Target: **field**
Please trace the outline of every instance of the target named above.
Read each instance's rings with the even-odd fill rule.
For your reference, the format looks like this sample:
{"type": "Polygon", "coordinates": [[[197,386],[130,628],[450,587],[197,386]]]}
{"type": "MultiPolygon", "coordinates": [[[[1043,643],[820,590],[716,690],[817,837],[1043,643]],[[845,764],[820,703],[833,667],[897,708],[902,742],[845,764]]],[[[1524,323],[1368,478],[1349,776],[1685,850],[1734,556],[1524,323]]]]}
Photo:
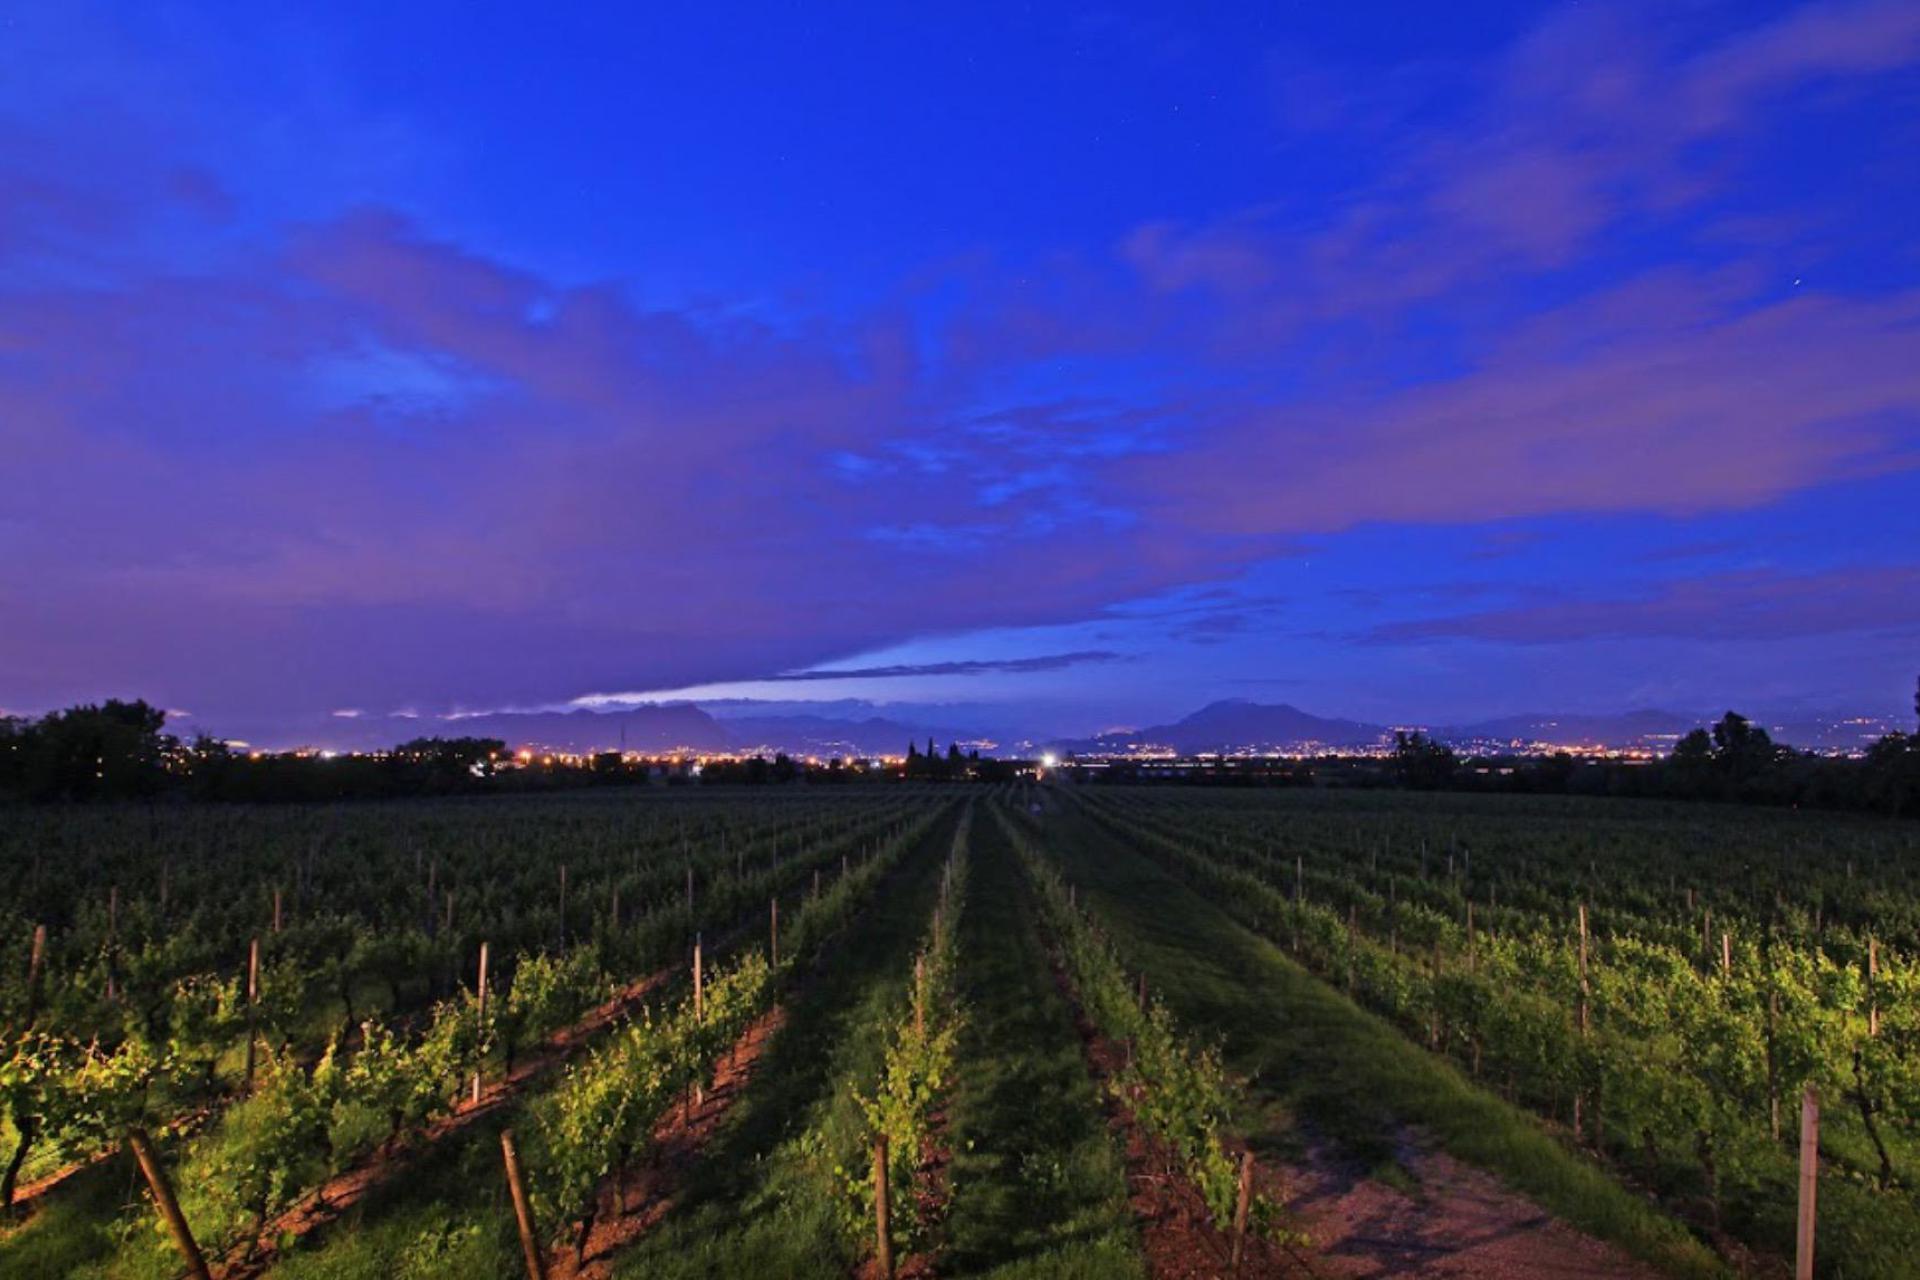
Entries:
{"type": "Polygon", "coordinates": [[[0,810],[0,1111],[0,1275],[134,1278],[187,1275],[190,1262],[126,1143],[138,1129],[209,1275],[306,1277],[855,1275],[1194,1276],[1240,1275],[1791,1275],[1802,1092],[1820,1099],[1819,1274],[1907,1276],[1920,1249],[1920,840],[1907,824],[1722,806],[1376,792],[1042,786],[725,787],[282,807],[19,808],[0,810]]]}

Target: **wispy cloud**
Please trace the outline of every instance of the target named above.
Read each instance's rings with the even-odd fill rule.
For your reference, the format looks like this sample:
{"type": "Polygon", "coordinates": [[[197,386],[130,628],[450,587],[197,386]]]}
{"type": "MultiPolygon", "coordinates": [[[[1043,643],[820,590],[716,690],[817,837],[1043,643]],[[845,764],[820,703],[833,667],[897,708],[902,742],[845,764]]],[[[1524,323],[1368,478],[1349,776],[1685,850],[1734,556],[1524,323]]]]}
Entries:
{"type": "Polygon", "coordinates": [[[1642,596],[1560,601],[1385,624],[1366,633],[1372,641],[1395,643],[1453,638],[1516,644],[1557,644],[1609,638],[1675,638],[1723,642],[1763,641],[1864,631],[1907,631],[1920,626],[1920,565],[1839,569],[1821,573],[1750,572],[1715,575],[1672,582],[1642,596]]]}
{"type": "Polygon", "coordinates": [[[958,660],[919,664],[902,664],[856,668],[832,668],[790,672],[762,678],[771,682],[805,682],[831,680],[862,680],[925,677],[971,676],[989,674],[1025,674],[1056,671],[1076,666],[1124,661],[1127,656],[1113,651],[1091,650],[1006,659],[958,660]]]}

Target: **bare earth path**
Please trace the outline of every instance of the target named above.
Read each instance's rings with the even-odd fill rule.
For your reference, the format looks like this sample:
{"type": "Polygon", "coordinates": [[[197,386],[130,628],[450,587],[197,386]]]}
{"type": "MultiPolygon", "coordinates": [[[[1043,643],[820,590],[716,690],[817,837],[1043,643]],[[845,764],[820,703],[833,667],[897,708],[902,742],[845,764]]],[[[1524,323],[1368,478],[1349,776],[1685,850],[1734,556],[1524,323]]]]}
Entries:
{"type": "Polygon", "coordinates": [[[1539,1277],[1543,1280],[1598,1280],[1611,1277],[1654,1278],[1661,1274],[1614,1247],[1577,1231],[1506,1188],[1491,1175],[1441,1153],[1411,1147],[1403,1150],[1400,1163],[1419,1181],[1415,1196],[1375,1180],[1351,1175],[1315,1151],[1306,1164],[1286,1167],[1284,1201],[1313,1239],[1318,1262],[1325,1274],[1374,1280],[1395,1277],[1539,1277]]]}
{"type": "MultiPolygon", "coordinates": [[[[1289,1226],[1308,1235],[1311,1244],[1298,1250],[1257,1250],[1245,1275],[1308,1275],[1375,1280],[1432,1280],[1461,1278],[1571,1280],[1649,1280],[1664,1274],[1614,1245],[1585,1234],[1502,1183],[1496,1176],[1441,1152],[1402,1125],[1391,1133],[1397,1163],[1417,1185],[1406,1193],[1342,1162],[1331,1150],[1314,1144],[1292,1160],[1273,1154],[1264,1140],[1255,1175],[1260,1191],[1289,1210],[1289,1226]]],[[[1126,914],[1125,922],[1102,921],[1112,931],[1132,934],[1167,980],[1188,978],[1210,1017],[1200,1024],[1232,1027],[1294,1044],[1312,1031],[1282,1016],[1261,994],[1262,973],[1214,950],[1239,933],[1225,918],[1142,859],[1129,858],[1103,841],[1105,858],[1075,858],[1076,848],[1065,845],[1069,873],[1114,890],[1108,903],[1126,914]]],[[[1134,1200],[1151,1273],[1159,1280],[1179,1280],[1224,1274],[1224,1237],[1206,1221],[1204,1206],[1184,1180],[1161,1179],[1180,1185],[1143,1196],[1137,1181],[1134,1200]],[[1207,1254],[1220,1258],[1208,1270],[1207,1254]]],[[[1091,1067],[1103,1081],[1117,1068],[1120,1047],[1106,1041],[1082,1022],[1091,1067]]],[[[1297,1070],[1327,1070],[1307,1051],[1297,1070]]],[[[1140,1138],[1129,1137],[1130,1167],[1140,1138]]]]}

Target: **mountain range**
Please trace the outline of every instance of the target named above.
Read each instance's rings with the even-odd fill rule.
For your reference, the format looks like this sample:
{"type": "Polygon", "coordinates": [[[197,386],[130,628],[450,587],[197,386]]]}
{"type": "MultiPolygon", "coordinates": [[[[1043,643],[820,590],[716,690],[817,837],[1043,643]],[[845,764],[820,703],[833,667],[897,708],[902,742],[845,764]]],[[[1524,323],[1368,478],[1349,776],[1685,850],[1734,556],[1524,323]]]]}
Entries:
{"type": "MultiPolygon", "coordinates": [[[[1156,745],[1181,754],[1263,749],[1284,752],[1359,749],[1390,743],[1395,730],[1418,730],[1439,741],[1467,747],[1584,746],[1665,750],[1689,730],[1709,725],[1716,716],[1644,709],[1615,714],[1520,714],[1457,725],[1381,724],[1318,716],[1288,704],[1264,704],[1238,699],[1214,702],[1177,721],[1132,731],[1115,731],[1087,739],[1062,741],[1057,749],[1084,753],[1117,752],[1156,745]]],[[[1897,725],[1870,718],[1803,716],[1757,718],[1776,740],[1808,749],[1847,749],[1863,747],[1897,725]]]]}
{"type": "MultiPolygon", "coordinates": [[[[1018,731],[965,724],[920,722],[858,706],[834,706],[840,714],[805,714],[784,705],[780,714],[756,714],[751,706],[735,704],[713,711],[688,703],[645,705],[611,711],[497,712],[444,719],[401,715],[339,714],[288,732],[263,734],[259,745],[275,747],[303,744],[342,750],[373,750],[421,736],[497,737],[514,749],[576,753],[623,749],[640,752],[782,752],[803,756],[895,756],[911,741],[1020,754],[1042,745],[1059,752],[1117,753],[1154,746],[1182,754],[1266,750],[1289,753],[1364,749],[1391,742],[1395,729],[1417,730],[1470,751],[1548,745],[1663,749],[1692,728],[1710,723],[1715,716],[1646,709],[1617,714],[1521,714],[1456,725],[1387,724],[1316,715],[1291,705],[1228,700],[1212,703],[1174,722],[1086,737],[1017,741],[1018,731]]],[[[1759,719],[1779,741],[1816,749],[1859,748],[1899,725],[1868,718],[1804,717],[1759,719]]]]}

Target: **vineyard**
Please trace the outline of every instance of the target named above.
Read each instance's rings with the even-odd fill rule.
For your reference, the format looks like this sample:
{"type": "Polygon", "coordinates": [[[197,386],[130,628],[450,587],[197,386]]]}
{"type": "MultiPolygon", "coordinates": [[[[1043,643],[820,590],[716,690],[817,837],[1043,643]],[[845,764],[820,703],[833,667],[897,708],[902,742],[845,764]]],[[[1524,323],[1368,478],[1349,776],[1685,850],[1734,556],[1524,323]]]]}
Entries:
{"type": "Polygon", "coordinates": [[[1909,827],[1872,820],[1625,801],[1021,784],[728,788],[266,807],[0,809],[0,864],[14,890],[0,907],[0,1273],[10,1277],[958,1275],[1375,1275],[1393,1258],[1431,1257],[1436,1274],[1790,1274],[1797,1245],[1802,1102],[1818,1104],[1818,1274],[1905,1276],[1920,1247],[1920,850],[1909,827]],[[1495,1242],[1448,1217],[1467,1186],[1518,1225],[1495,1242]],[[1393,1207],[1391,1231],[1357,1225],[1358,1196],[1393,1207]]]}

